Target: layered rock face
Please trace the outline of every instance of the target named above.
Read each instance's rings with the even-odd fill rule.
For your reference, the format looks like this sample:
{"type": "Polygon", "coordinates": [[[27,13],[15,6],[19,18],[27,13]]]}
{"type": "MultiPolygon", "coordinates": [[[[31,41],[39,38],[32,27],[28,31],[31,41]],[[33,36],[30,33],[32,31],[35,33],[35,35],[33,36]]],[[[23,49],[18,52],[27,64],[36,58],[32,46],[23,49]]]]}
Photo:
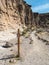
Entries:
{"type": "Polygon", "coordinates": [[[42,14],[38,15],[40,16],[39,24],[41,24],[39,25],[45,28],[49,28],[49,13],[44,13],[46,14],[42,14]]]}
{"type": "Polygon", "coordinates": [[[35,23],[33,23],[36,27],[49,28],[49,13],[40,14],[38,13],[33,13],[34,18],[33,16],[34,20],[33,22],[35,23]]]}
{"type": "Polygon", "coordinates": [[[17,7],[18,1],[16,0],[0,0],[0,27],[1,29],[0,30],[4,28],[5,29],[9,29],[9,26],[11,29],[11,26],[14,30],[16,27],[17,22],[19,25],[20,21],[20,18],[18,14],[18,10],[17,7]]]}
{"type": "Polygon", "coordinates": [[[32,13],[31,6],[26,3],[25,1],[21,0],[0,0],[0,30],[3,30],[14,29],[18,28],[18,26],[22,25],[20,26],[27,24],[27,25],[32,23],[32,15],[33,17],[32,13]]]}
{"type": "Polygon", "coordinates": [[[6,30],[10,29],[8,30],[14,29],[15,30],[20,27],[23,27],[24,25],[29,26],[44,27],[45,27],[49,28],[49,13],[43,14],[36,13],[32,12],[31,5],[27,4],[24,0],[0,0],[0,31],[6,30]]]}

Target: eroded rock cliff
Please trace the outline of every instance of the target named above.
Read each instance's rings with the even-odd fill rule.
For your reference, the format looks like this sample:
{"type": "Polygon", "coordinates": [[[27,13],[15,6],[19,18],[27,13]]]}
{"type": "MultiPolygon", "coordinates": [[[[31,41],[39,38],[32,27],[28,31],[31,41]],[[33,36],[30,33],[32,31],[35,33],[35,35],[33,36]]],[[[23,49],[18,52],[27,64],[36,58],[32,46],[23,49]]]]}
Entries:
{"type": "Polygon", "coordinates": [[[20,21],[20,18],[18,14],[19,14],[18,11],[17,7],[18,1],[16,0],[0,0],[0,28],[3,29],[3,27],[5,31],[5,29],[9,29],[9,27],[11,27],[15,29],[16,29],[16,24],[18,23],[19,25],[20,21]]]}
{"type": "Polygon", "coordinates": [[[33,23],[36,27],[49,28],[49,13],[43,13],[41,14],[37,13],[33,13],[33,19],[34,19],[33,23]]]}
{"type": "Polygon", "coordinates": [[[22,26],[23,24],[23,27],[26,23],[27,25],[32,23],[32,15],[33,17],[32,13],[31,6],[26,3],[25,1],[21,0],[0,0],[0,30],[4,30],[13,29],[19,28],[17,27],[21,25],[22,26]]]}

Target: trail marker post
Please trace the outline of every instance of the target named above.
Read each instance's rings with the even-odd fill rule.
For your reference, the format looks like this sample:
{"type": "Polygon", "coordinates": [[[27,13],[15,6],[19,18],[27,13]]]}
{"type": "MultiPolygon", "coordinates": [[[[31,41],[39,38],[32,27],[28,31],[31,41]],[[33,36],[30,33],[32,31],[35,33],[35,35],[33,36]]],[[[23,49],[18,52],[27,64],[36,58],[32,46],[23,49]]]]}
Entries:
{"type": "Polygon", "coordinates": [[[18,35],[17,33],[18,39],[18,57],[20,57],[20,30],[18,28],[18,35]]]}

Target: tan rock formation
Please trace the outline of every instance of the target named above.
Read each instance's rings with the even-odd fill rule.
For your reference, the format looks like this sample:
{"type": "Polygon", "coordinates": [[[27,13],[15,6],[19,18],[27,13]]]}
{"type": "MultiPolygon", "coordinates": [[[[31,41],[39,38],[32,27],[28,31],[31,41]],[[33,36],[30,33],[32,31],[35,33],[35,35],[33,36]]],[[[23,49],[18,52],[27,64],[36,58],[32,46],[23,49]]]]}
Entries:
{"type": "Polygon", "coordinates": [[[31,24],[32,20],[32,13],[31,6],[26,3],[25,1],[21,0],[0,0],[0,27],[1,29],[0,30],[7,30],[13,28],[11,29],[16,29],[17,27],[21,25],[21,26],[25,24],[28,24],[26,25],[31,24]]]}

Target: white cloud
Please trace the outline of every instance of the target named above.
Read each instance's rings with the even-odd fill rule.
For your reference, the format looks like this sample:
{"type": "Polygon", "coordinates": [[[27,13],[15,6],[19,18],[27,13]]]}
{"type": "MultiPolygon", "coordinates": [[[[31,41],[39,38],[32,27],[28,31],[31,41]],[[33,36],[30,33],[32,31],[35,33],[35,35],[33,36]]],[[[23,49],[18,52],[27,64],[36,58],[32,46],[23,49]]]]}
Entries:
{"type": "Polygon", "coordinates": [[[33,8],[31,9],[34,11],[42,11],[49,8],[49,3],[45,3],[47,4],[40,5],[33,8]]]}

